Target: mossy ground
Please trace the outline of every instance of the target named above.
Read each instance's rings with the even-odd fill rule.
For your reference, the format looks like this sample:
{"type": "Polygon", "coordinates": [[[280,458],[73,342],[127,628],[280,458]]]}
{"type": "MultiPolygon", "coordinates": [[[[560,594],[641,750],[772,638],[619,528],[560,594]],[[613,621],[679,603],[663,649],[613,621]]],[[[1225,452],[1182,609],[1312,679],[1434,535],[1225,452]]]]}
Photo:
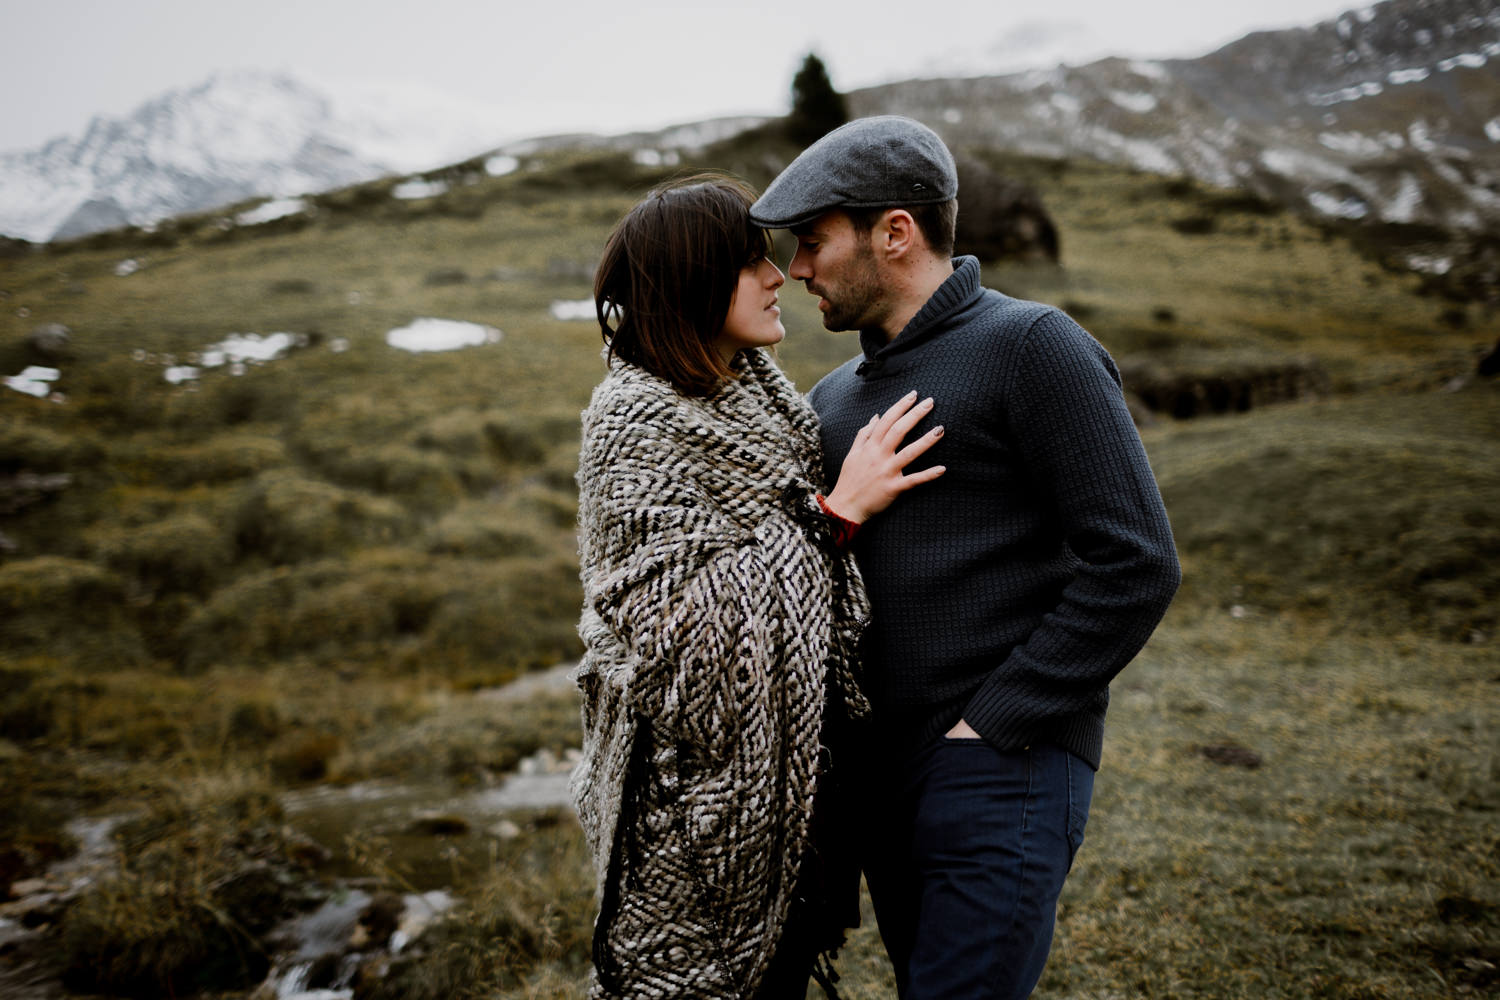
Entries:
{"type": "MultiPolygon", "coordinates": [[[[11,375],[29,362],[24,334],[46,321],[75,331],[59,404],[7,392],[0,402],[0,479],[20,470],[71,475],[67,489],[0,521],[15,549],[0,560],[1,877],[22,877],[69,848],[60,821],[79,810],[171,816],[121,845],[131,866],[71,918],[72,941],[113,941],[114,989],[192,985],[172,959],[214,940],[214,865],[178,856],[207,844],[217,865],[278,851],[274,811],[205,807],[197,827],[173,803],[256,803],[291,785],[420,771],[476,781],[537,748],[577,742],[569,704],[550,700],[481,718],[455,693],[575,656],[578,596],[573,529],[577,415],[602,371],[594,324],[554,320],[550,303],[589,297],[589,271],[610,225],[659,174],[603,154],[562,156],[495,179],[457,170],[450,194],[422,203],[393,203],[381,184],[322,197],[311,221],[223,230],[210,215],[152,233],[108,236],[0,260],[0,369],[11,375]],[[306,346],[240,376],[208,370],[195,387],[168,385],[163,368],[234,332],[307,334],[306,346]],[[476,321],[502,330],[498,344],[416,356],[386,346],[383,333],[423,316],[476,321]]],[[[1113,168],[987,157],[1037,185],[1060,228],[1063,266],[989,266],[988,284],[1066,307],[1131,369],[1227,378],[1275,364],[1314,366],[1327,376],[1317,397],[1187,422],[1163,417],[1143,434],[1172,516],[1186,572],[1182,594],[1150,645],[1119,681],[1089,835],[1064,899],[1054,957],[1038,995],[1053,997],[1411,997],[1480,995],[1500,983],[1497,695],[1500,387],[1480,381],[1444,393],[1497,338],[1493,312],[1418,294],[1416,279],[1385,271],[1313,225],[1240,198],[1113,168]]],[[[536,826],[445,929],[390,980],[408,995],[573,996],[586,967],[591,878],[574,825],[563,816],[536,826]]],[[[803,388],[853,352],[852,338],[822,332],[811,296],[785,289],[783,365],[803,388]]],[[[855,934],[842,963],[847,997],[891,996],[873,929],[855,934]]],[[[710,155],[763,184],[779,157],[730,143],[710,155]]]]}

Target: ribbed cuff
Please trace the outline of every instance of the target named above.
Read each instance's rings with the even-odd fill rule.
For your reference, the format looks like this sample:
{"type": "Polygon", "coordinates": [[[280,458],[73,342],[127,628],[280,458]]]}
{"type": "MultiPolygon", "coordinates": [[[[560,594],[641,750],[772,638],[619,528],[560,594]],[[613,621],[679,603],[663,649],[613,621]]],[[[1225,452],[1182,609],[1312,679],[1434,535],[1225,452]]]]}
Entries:
{"type": "Polygon", "coordinates": [[[819,505],[830,520],[830,527],[835,544],[841,549],[846,548],[860,529],[860,523],[852,521],[835,512],[828,504],[825,495],[817,494],[816,498],[819,505]]]}

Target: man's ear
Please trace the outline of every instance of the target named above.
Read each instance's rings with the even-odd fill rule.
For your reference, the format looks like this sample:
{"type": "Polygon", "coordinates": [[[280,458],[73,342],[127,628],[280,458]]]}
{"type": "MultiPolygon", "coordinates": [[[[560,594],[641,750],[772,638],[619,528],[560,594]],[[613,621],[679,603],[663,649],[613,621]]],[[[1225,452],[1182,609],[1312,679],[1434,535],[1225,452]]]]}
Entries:
{"type": "Polygon", "coordinates": [[[876,239],[876,247],[885,257],[892,258],[904,257],[914,249],[919,239],[919,231],[914,219],[906,209],[896,208],[887,211],[882,215],[875,229],[876,239]]]}

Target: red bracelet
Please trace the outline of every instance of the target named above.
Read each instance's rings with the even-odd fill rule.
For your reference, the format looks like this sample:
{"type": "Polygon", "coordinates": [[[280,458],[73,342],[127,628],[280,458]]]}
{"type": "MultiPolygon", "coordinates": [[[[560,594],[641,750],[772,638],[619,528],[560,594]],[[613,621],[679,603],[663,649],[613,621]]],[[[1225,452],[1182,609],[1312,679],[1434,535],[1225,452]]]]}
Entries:
{"type": "Polygon", "coordinates": [[[860,527],[859,523],[847,519],[830,508],[824,495],[818,493],[816,498],[821,508],[832,521],[832,535],[837,546],[844,549],[853,539],[860,527]]]}

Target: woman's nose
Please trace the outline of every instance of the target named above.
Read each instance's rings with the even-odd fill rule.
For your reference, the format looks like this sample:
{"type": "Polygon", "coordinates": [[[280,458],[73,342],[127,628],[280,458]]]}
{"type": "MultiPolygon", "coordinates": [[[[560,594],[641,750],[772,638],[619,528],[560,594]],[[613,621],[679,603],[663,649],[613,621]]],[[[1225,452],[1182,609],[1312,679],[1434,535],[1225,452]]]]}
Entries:
{"type": "Polygon", "coordinates": [[[769,268],[771,273],[767,276],[766,283],[767,287],[771,289],[778,288],[784,284],[786,279],[781,270],[768,257],[763,261],[769,268]]]}

